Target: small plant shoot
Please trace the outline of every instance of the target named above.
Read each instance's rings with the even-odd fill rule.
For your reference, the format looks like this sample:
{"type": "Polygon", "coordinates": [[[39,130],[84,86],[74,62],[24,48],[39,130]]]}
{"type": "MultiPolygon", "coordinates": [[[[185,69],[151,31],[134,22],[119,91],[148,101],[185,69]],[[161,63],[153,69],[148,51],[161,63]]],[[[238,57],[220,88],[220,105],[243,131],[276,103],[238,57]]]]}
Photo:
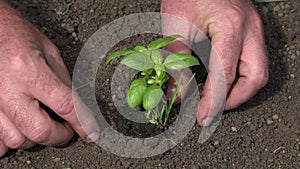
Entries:
{"type": "MultiPolygon", "coordinates": [[[[153,41],[147,47],[141,46],[137,46],[132,50],[123,50],[112,53],[106,59],[106,64],[110,63],[113,59],[123,56],[120,63],[132,69],[139,71],[139,78],[132,81],[127,94],[127,102],[130,107],[133,108],[141,107],[145,109],[150,123],[157,125],[165,125],[168,121],[171,110],[179,93],[179,88],[182,84],[183,72],[182,70],[192,66],[199,65],[198,60],[193,56],[186,54],[171,54],[164,59],[160,49],[177,39],[182,38],[182,36],[177,35],[173,35],[153,41]],[[162,86],[168,81],[169,77],[166,71],[168,70],[176,70],[181,72],[179,79],[176,79],[178,83],[173,96],[169,101],[163,97],[164,93],[162,86]]],[[[181,92],[185,90],[195,76],[195,73],[183,88],[181,92]]]]}

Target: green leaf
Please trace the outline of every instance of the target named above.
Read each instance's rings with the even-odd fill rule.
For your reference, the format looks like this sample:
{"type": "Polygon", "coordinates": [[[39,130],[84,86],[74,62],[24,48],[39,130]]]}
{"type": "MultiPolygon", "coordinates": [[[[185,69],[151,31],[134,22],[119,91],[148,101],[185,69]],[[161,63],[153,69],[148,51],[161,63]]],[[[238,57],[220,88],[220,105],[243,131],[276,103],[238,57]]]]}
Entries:
{"type": "Polygon", "coordinates": [[[134,51],[141,52],[147,50],[144,46],[141,46],[139,45],[135,47],[134,50],[134,51]]]}
{"type": "Polygon", "coordinates": [[[160,89],[162,88],[156,85],[154,85],[152,86],[147,88],[144,94],[143,101],[143,106],[145,110],[150,110],[156,107],[162,98],[163,94],[164,94],[162,89],[160,89]]]}
{"type": "Polygon", "coordinates": [[[127,96],[127,101],[128,105],[132,108],[136,108],[138,106],[142,104],[143,97],[145,92],[147,88],[146,80],[143,77],[132,82],[128,91],[127,96]]]}
{"type": "Polygon", "coordinates": [[[183,38],[182,36],[178,35],[172,35],[174,36],[170,36],[163,38],[161,38],[150,43],[148,46],[149,49],[159,49],[167,45],[173,41],[179,38],[183,38]]]}
{"type": "Polygon", "coordinates": [[[161,64],[158,64],[154,66],[154,69],[156,73],[157,79],[158,80],[162,80],[165,76],[166,75],[165,71],[165,67],[161,64]]]}
{"type": "Polygon", "coordinates": [[[123,55],[124,56],[128,55],[135,52],[132,50],[120,50],[122,51],[118,51],[111,54],[106,58],[106,62],[105,63],[107,64],[112,60],[118,57],[123,55]]]}
{"type": "Polygon", "coordinates": [[[128,89],[130,89],[140,86],[146,86],[146,79],[144,78],[141,78],[137,79],[131,82],[130,88],[128,89]]]}
{"type": "Polygon", "coordinates": [[[150,69],[154,67],[154,64],[150,57],[146,55],[143,53],[139,52],[135,52],[125,57],[121,60],[121,64],[123,64],[129,67],[130,68],[141,71],[148,69],[150,69]]]}
{"type": "Polygon", "coordinates": [[[154,63],[157,64],[162,64],[163,60],[163,57],[160,51],[155,49],[156,50],[152,50],[151,53],[151,57],[154,63]]]}
{"type": "Polygon", "coordinates": [[[164,63],[165,67],[166,67],[171,70],[178,70],[186,68],[191,66],[198,65],[199,65],[199,61],[194,57],[190,55],[186,54],[170,54],[166,59],[164,63]]]}
{"type": "Polygon", "coordinates": [[[146,76],[144,75],[149,75],[147,76],[151,75],[151,74],[153,71],[153,69],[145,69],[147,70],[143,70],[141,74],[141,75],[146,76]]]}

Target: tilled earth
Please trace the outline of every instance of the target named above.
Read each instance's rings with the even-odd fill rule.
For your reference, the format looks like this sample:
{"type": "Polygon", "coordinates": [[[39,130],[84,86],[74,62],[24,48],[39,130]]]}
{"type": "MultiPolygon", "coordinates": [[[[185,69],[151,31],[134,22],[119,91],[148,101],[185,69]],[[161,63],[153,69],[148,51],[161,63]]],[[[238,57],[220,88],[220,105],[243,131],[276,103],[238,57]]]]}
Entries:
{"type": "MultiPolygon", "coordinates": [[[[300,55],[299,31],[300,21],[300,1],[295,1],[275,3],[257,3],[256,6],[264,22],[267,48],[269,52],[270,76],[270,83],[263,89],[250,101],[236,109],[225,113],[216,131],[210,139],[202,144],[197,142],[201,128],[195,123],[194,127],[185,138],[183,142],[165,153],[151,158],[139,159],[122,158],[108,152],[93,144],[86,144],[80,138],[76,137],[66,146],[55,148],[51,147],[37,146],[30,150],[11,150],[4,158],[0,159],[0,168],[69,168],[160,168],[180,169],[217,168],[300,168],[300,65],[299,61],[300,55]]],[[[93,33],[106,24],[122,16],[138,12],[160,12],[160,0],[145,1],[141,0],[67,0],[63,1],[29,0],[24,1],[8,0],[10,4],[48,36],[59,48],[71,74],[80,50],[86,41],[93,33]]],[[[122,49],[129,48],[137,44],[145,44],[155,38],[150,35],[141,35],[141,37],[134,37],[117,46],[122,49]]],[[[112,70],[103,73],[99,78],[105,81],[111,77],[112,70]]],[[[106,86],[98,88],[97,92],[107,94],[106,86]]]]}

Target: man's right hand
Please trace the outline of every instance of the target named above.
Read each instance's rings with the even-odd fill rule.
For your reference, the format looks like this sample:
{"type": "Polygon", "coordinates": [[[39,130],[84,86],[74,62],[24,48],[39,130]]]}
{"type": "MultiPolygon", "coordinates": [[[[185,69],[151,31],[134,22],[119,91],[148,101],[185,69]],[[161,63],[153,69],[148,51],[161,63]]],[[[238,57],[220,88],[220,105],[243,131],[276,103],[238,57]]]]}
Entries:
{"type": "MultiPolygon", "coordinates": [[[[26,149],[38,144],[50,146],[55,146],[64,144],[70,140],[74,134],[73,129],[83,138],[88,141],[95,141],[98,137],[98,127],[95,120],[89,111],[85,108],[86,111],[82,114],[84,118],[79,122],[78,115],[75,111],[74,106],[74,102],[72,95],[71,80],[67,70],[56,47],[40,32],[31,24],[25,20],[6,4],[0,0],[0,157],[4,155],[9,148],[14,149],[26,149]],[[66,122],[59,123],[50,118],[46,111],[40,107],[40,102],[49,107],[62,118],[66,120],[66,122]]],[[[75,102],[80,103],[79,98],[75,102]]]]}

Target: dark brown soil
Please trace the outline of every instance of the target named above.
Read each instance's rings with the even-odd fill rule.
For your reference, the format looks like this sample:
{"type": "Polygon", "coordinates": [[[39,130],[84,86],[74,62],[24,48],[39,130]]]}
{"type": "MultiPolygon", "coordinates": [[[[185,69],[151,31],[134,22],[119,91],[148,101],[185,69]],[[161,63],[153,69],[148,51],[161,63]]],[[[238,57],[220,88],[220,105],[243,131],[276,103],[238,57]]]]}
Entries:
{"type": "MultiPolygon", "coordinates": [[[[300,168],[300,64],[299,60],[300,54],[299,32],[300,20],[300,5],[299,1],[276,3],[263,3],[257,4],[257,8],[261,15],[265,26],[266,42],[269,53],[270,67],[270,83],[251,100],[237,109],[230,111],[223,115],[222,120],[216,131],[210,139],[203,144],[197,142],[201,128],[196,124],[182,143],[164,154],[149,158],[139,159],[122,158],[112,154],[108,153],[96,145],[84,143],[80,138],[76,137],[66,146],[57,148],[38,146],[30,150],[11,150],[5,157],[0,160],[0,168],[22,168],[26,169],[37,168],[108,168],[177,168],[181,169],[216,168],[300,168]]],[[[102,26],[122,16],[138,12],[159,11],[160,5],[160,0],[145,1],[141,0],[87,0],[83,1],[75,0],[60,1],[56,0],[28,0],[24,1],[10,0],[10,4],[48,36],[59,48],[70,72],[72,72],[78,54],[83,45],[90,36],[102,26]]],[[[130,48],[137,44],[145,44],[155,38],[150,35],[144,35],[140,37],[132,38],[118,45],[119,49],[130,48]]],[[[108,79],[112,76],[108,73],[99,77],[99,81],[108,79]]],[[[98,86],[103,95],[108,94],[104,84],[103,88],[98,86]]],[[[117,122],[116,115],[112,121],[117,122]]]]}

